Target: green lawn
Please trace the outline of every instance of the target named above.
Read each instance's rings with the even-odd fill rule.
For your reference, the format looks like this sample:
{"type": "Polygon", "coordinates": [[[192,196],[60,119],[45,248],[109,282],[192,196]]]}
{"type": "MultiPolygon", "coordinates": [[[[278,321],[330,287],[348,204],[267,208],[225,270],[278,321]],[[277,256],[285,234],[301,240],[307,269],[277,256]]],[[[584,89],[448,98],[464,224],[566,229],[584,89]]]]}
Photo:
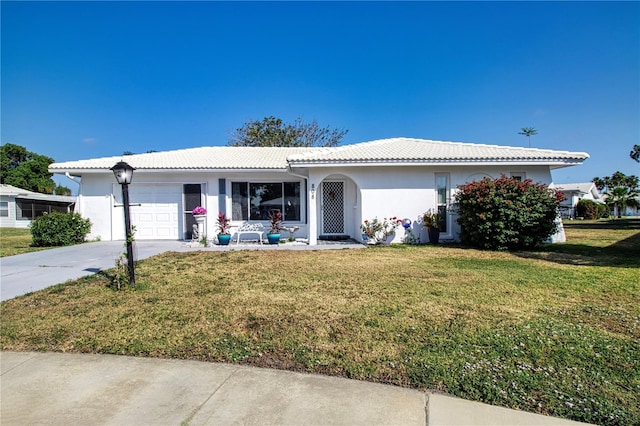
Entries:
{"type": "Polygon", "coordinates": [[[0,228],[0,257],[9,256],[47,249],[50,247],[31,247],[32,237],[29,228],[0,228]]]}
{"type": "Polygon", "coordinates": [[[110,286],[109,274],[87,278],[2,303],[0,342],[3,350],[70,351],[220,361],[341,376],[423,389],[435,389],[472,400],[599,424],[640,424],[640,219],[619,221],[570,222],[565,225],[569,242],[530,253],[485,252],[452,246],[411,246],[369,247],[365,250],[217,252],[168,253],[139,262],[137,272],[138,290],[114,291],[110,286]]]}

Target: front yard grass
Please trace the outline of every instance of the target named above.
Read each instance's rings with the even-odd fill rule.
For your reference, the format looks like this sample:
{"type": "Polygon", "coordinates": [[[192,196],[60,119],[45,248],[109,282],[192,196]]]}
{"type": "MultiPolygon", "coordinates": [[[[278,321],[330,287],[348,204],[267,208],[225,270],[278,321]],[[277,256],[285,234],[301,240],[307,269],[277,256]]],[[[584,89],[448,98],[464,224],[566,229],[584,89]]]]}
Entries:
{"type": "Polygon", "coordinates": [[[137,290],[112,291],[107,275],[90,277],[3,302],[0,341],[3,350],[69,351],[218,361],[303,371],[447,392],[460,397],[518,409],[599,424],[640,424],[640,219],[622,221],[570,222],[565,225],[569,242],[532,253],[486,252],[451,246],[410,246],[370,247],[365,250],[216,252],[167,253],[137,263],[137,290]]]}
{"type": "Polygon", "coordinates": [[[29,228],[0,228],[0,257],[10,256],[20,254],[47,249],[50,247],[31,247],[32,240],[32,236],[29,228]]]}

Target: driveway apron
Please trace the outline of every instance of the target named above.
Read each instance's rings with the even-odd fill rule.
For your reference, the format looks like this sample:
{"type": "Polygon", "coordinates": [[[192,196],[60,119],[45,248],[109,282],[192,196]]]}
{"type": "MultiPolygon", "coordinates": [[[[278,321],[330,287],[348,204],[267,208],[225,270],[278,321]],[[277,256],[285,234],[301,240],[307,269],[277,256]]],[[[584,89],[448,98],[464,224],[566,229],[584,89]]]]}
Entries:
{"type": "MultiPolygon", "coordinates": [[[[0,258],[0,300],[4,301],[25,294],[36,291],[114,267],[116,259],[125,251],[124,243],[120,241],[106,241],[102,242],[94,242],[0,258]]],[[[184,242],[176,241],[136,241],[136,259],[143,259],[170,250],[179,250],[184,242]]]]}

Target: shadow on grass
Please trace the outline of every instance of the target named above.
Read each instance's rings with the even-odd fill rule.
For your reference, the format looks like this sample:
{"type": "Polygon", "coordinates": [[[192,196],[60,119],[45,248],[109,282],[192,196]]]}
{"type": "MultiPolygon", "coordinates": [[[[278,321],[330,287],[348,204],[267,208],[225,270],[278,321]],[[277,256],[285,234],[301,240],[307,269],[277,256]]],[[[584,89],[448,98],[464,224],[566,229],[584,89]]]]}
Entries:
{"type": "Polygon", "coordinates": [[[564,226],[568,229],[572,228],[593,229],[615,229],[638,230],[639,232],[608,246],[600,247],[587,244],[576,244],[570,243],[548,244],[538,251],[534,252],[519,252],[514,254],[526,258],[534,258],[563,264],[597,266],[621,267],[626,268],[640,268],[640,220],[623,220],[581,223],[572,222],[564,226]]]}
{"type": "Polygon", "coordinates": [[[591,221],[571,220],[564,220],[563,225],[565,229],[591,229],[595,230],[600,229],[617,229],[636,230],[640,231],[640,218],[625,218],[621,219],[615,219],[591,221]]]}

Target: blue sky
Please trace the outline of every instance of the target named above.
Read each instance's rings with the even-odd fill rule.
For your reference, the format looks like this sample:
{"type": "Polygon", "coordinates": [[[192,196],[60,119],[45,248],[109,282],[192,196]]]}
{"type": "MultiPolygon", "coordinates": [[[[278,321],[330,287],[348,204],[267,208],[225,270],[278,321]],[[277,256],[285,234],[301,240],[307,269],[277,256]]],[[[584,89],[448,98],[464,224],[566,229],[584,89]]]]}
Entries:
{"type": "MultiPolygon", "coordinates": [[[[535,127],[539,134],[531,138],[532,147],[588,152],[592,157],[581,166],[553,171],[556,183],[587,181],[619,170],[626,174],[640,174],[640,166],[627,156],[633,144],[640,144],[640,2],[104,2],[1,2],[1,142],[17,144],[60,161],[119,155],[126,151],[140,152],[226,144],[230,133],[248,120],[273,115],[292,123],[299,116],[305,121],[317,120],[320,125],[348,129],[344,144],[397,136],[527,147],[527,138],[518,134],[522,127],[535,127]]],[[[60,183],[72,187],[72,183],[61,177],[60,183]]]]}

